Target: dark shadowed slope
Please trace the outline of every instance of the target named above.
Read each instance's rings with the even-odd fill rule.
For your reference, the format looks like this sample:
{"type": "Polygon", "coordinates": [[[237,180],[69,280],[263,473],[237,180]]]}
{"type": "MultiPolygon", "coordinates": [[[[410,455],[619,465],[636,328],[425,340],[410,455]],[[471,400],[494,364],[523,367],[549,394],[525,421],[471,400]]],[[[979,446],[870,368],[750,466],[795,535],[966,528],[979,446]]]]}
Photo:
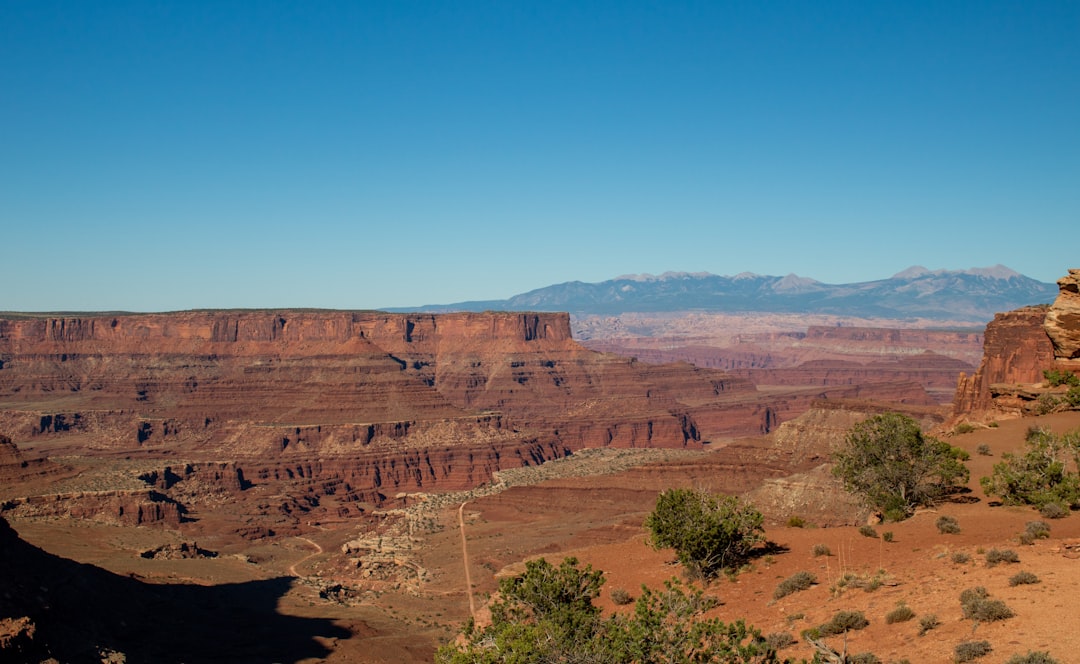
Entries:
{"type": "Polygon", "coordinates": [[[327,620],[280,615],[277,611],[278,599],[288,591],[293,580],[286,577],[214,586],[151,584],[49,554],[23,541],[4,519],[0,523],[0,662],[38,661],[50,657],[66,662],[101,662],[103,652],[124,652],[128,664],[182,662],[292,662],[325,657],[330,653],[316,638],[348,638],[351,633],[327,620]]]}

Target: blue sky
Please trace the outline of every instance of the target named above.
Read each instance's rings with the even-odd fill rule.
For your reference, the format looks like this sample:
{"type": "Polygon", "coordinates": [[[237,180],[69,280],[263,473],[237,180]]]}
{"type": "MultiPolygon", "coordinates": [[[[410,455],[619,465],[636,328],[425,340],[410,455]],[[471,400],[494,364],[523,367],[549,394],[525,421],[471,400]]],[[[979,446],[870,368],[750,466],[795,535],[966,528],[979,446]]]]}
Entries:
{"type": "Polygon", "coordinates": [[[882,279],[913,264],[953,270],[1000,263],[1045,282],[1080,264],[1080,3],[1073,2],[415,2],[61,2],[0,0],[0,310],[168,310],[209,307],[290,307],[372,308],[500,298],[566,280],[599,281],[632,272],[794,273],[832,283],[882,279]]]}

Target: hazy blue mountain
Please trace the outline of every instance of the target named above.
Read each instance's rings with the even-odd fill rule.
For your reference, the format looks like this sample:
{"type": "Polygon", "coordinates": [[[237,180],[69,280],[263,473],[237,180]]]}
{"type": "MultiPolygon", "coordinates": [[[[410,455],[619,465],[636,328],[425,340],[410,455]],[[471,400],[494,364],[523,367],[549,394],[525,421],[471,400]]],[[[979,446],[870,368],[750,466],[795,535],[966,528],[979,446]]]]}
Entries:
{"type": "Polygon", "coordinates": [[[791,274],[782,277],[742,273],[731,277],[704,273],[667,273],[660,275],[629,275],[598,283],[570,282],[548,286],[502,300],[467,302],[400,309],[394,311],[479,311],[486,310],[567,311],[577,314],[617,314],[627,312],[660,312],[695,310],[717,312],[817,313],[869,317],[912,318],[988,321],[994,314],[1027,305],[1052,302],[1058,291],[1056,284],[1041,282],[999,266],[955,271],[911,267],[887,279],[849,284],[829,284],[791,274]]]}

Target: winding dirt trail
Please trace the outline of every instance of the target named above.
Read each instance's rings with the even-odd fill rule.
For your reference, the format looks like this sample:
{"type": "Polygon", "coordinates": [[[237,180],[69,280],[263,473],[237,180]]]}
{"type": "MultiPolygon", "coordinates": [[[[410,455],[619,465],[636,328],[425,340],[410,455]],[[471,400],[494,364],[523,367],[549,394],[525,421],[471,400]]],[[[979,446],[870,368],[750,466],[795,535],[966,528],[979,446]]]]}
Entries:
{"type": "Polygon", "coordinates": [[[475,619],[476,613],[475,602],[472,590],[472,584],[469,560],[466,539],[463,511],[468,501],[461,503],[458,510],[459,529],[461,537],[462,551],[466,589],[466,594],[468,599],[470,615],[475,619]]]}
{"type": "Polygon", "coordinates": [[[299,577],[300,576],[297,571],[297,566],[302,564],[311,558],[324,552],[323,549],[320,545],[309,538],[298,536],[296,538],[309,544],[315,548],[314,552],[290,565],[289,570],[290,574],[295,577],[299,577]]]}

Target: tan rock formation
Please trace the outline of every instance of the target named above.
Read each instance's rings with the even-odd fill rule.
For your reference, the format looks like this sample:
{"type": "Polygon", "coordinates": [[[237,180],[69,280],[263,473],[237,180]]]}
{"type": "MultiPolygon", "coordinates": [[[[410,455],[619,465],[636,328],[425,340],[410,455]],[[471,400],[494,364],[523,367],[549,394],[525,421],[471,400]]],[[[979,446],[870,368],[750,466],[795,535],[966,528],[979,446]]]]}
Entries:
{"type": "Polygon", "coordinates": [[[1044,328],[1054,347],[1054,355],[1057,359],[1064,360],[1080,359],[1080,269],[1070,269],[1068,275],[1058,280],[1059,294],[1047,313],[1044,323],[1044,328]]]}

